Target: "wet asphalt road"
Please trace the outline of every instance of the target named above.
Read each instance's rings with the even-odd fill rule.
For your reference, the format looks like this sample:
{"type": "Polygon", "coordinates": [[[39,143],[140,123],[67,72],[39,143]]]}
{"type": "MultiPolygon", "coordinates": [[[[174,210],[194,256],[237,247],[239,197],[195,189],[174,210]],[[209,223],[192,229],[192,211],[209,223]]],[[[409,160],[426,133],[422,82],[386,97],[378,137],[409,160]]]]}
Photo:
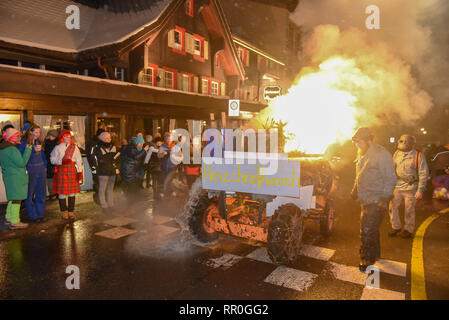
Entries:
{"type": "MultiPolygon", "coordinates": [[[[337,213],[334,232],[330,238],[319,237],[317,225],[309,224],[304,241],[307,250],[296,264],[287,268],[274,265],[267,260],[265,248],[259,243],[222,236],[212,245],[203,245],[187,237],[172,219],[184,205],[186,199],[182,197],[168,201],[154,202],[150,192],[145,192],[142,201],[129,206],[121,205],[121,211],[115,216],[102,214],[91,201],[91,192],[78,195],[77,211],[80,219],[69,225],[56,218],[58,213],[56,202],[48,204],[48,215],[51,219],[46,223],[32,226],[30,230],[15,232],[8,231],[0,233],[0,299],[349,299],[374,298],[373,291],[367,290],[357,269],[359,241],[359,209],[354,201],[342,198],[335,201],[337,213]],[[78,266],[80,271],[80,290],[70,290],[66,289],[66,268],[70,265],[78,266]],[[123,237],[113,239],[105,237],[119,237],[122,233],[123,237]]],[[[449,213],[432,222],[425,236],[424,253],[428,299],[449,299],[449,226],[449,213]]],[[[410,299],[410,266],[412,239],[390,238],[385,234],[389,231],[386,217],[382,226],[382,258],[393,262],[399,266],[399,272],[380,272],[380,298],[401,298],[410,299]]],[[[417,227],[427,217],[447,206],[447,203],[429,202],[420,204],[417,214],[417,227]]]]}

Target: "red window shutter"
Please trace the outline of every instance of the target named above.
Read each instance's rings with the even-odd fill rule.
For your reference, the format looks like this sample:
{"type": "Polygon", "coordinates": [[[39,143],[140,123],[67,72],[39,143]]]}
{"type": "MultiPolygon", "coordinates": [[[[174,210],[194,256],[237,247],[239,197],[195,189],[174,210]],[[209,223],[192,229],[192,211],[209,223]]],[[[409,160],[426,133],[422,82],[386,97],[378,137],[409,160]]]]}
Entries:
{"type": "Polygon", "coordinates": [[[156,80],[158,72],[158,65],[153,64],[149,63],[148,62],[148,67],[153,68],[153,86],[157,86],[157,80],[156,80]]]}

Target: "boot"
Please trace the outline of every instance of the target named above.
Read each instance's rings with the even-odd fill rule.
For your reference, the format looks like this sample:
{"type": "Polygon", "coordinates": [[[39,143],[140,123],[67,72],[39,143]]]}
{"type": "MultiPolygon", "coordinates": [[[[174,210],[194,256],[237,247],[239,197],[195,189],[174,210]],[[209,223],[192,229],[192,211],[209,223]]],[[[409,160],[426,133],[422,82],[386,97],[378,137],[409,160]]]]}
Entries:
{"type": "Polygon", "coordinates": [[[76,217],[74,213],[75,203],[75,196],[71,197],[68,197],[68,214],[70,219],[75,220],[76,218],[76,217]]]}
{"type": "Polygon", "coordinates": [[[13,230],[16,229],[24,229],[28,227],[28,224],[26,223],[18,222],[14,224],[11,224],[9,227],[9,229],[13,230]]]}
{"type": "Polygon", "coordinates": [[[65,198],[63,199],[58,199],[59,201],[60,210],[62,215],[62,219],[67,220],[68,220],[69,216],[68,214],[67,203],[66,199],[65,198]]]}

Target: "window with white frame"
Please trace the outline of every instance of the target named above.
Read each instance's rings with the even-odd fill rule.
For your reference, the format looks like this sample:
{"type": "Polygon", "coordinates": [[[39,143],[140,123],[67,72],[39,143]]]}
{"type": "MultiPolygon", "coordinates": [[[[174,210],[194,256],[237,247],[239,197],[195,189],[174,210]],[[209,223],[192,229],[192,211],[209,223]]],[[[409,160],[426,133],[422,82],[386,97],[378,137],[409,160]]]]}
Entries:
{"type": "Polygon", "coordinates": [[[182,90],[187,92],[192,91],[190,87],[191,77],[191,76],[184,74],[182,76],[182,90]]]}
{"type": "Polygon", "coordinates": [[[174,32],[174,47],[179,50],[182,50],[182,33],[178,30],[175,29],[174,32]]]}
{"type": "Polygon", "coordinates": [[[212,81],[211,84],[211,94],[214,95],[218,95],[219,93],[219,83],[214,81],[212,81]]]}
{"type": "Polygon", "coordinates": [[[115,79],[119,80],[120,81],[124,81],[125,79],[124,80],[125,75],[125,71],[124,68],[121,68],[115,67],[114,74],[115,72],[115,79]]]}
{"type": "Polygon", "coordinates": [[[173,72],[172,72],[165,70],[165,88],[169,88],[173,89],[174,87],[174,76],[173,72]]]}
{"type": "Polygon", "coordinates": [[[201,40],[200,40],[196,38],[194,40],[194,54],[198,56],[201,56],[201,40]]]}
{"type": "Polygon", "coordinates": [[[204,94],[208,94],[208,90],[209,86],[208,81],[207,79],[202,79],[202,93],[204,94]]]}
{"type": "Polygon", "coordinates": [[[142,80],[142,84],[153,85],[154,83],[154,69],[150,67],[149,68],[145,68],[143,72],[142,80]]]}

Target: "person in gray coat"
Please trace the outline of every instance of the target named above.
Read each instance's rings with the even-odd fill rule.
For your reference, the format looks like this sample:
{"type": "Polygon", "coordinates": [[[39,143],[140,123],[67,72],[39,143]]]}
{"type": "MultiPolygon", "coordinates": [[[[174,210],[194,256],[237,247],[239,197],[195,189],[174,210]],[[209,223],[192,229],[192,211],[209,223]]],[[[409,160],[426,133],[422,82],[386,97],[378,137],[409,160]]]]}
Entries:
{"type": "Polygon", "coordinates": [[[366,128],[359,128],[352,139],[358,149],[358,156],[355,161],[356,167],[356,177],[351,195],[354,200],[358,200],[361,206],[361,246],[360,251],[361,261],[359,265],[360,271],[364,272],[368,266],[374,264],[380,257],[380,225],[387,211],[390,200],[393,198],[393,191],[397,181],[393,159],[390,153],[383,147],[373,142],[373,136],[370,129],[366,128]]]}

